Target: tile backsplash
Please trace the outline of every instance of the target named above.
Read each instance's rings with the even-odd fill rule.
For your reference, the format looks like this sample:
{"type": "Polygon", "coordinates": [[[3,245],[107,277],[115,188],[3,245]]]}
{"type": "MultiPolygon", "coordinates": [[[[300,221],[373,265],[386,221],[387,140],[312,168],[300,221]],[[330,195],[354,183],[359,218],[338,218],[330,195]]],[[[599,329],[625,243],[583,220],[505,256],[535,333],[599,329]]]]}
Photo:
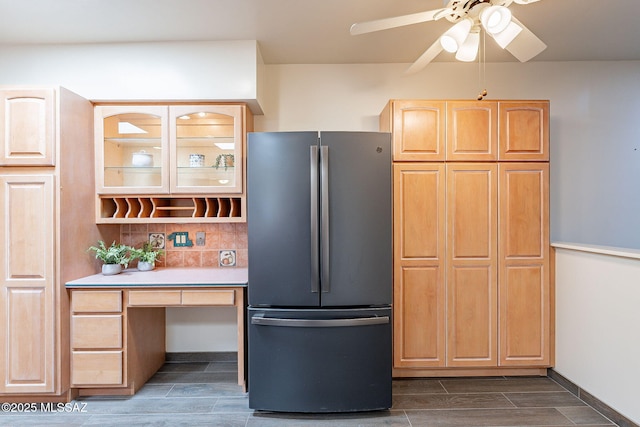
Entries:
{"type": "Polygon", "coordinates": [[[145,242],[149,241],[150,235],[164,234],[164,249],[165,253],[155,265],[161,267],[213,267],[234,268],[225,266],[229,262],[223,260],[228,259],[229,251],[235,251],[235,267],[248,267],[247,223],[210,223],[192,224],[129,224],[121,225],[120,234],[120,242],[132,246],[139,247],[145,242]],[[191,246],[177,246],[185,243],[184,235],[180,234],[180,240],[171,239],[172,233],[186,233],[186,241],[191,243],[191,246]],[[204,232],[204,245],[197,245],[196,233],[204,232]]]}

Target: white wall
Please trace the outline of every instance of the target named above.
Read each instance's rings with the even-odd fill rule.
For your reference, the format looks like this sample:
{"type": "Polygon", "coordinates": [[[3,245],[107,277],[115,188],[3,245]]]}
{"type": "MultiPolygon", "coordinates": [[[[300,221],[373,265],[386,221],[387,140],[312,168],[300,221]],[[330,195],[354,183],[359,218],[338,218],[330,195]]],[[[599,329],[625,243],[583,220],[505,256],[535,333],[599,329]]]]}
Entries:
{"type": "Polygon", "coordinates": [[[209,308],[191,307],[187,308],[166,308],[166,352],[237,352],[237,334],[236,311],[235,307],[219,307],[209,308]]]}
{"type": "Polygon", "coordinates": [[[256,40],[216,42],[212,41],[99,44],[37,45],[2,46],[0,50],[0,84],[11,85],[61,85],[91,100],[215,100],[219,101],[236,100],[249,102],[255,114],[260,112],[261,89],[258,85],[262,59],[256,40]]]}
{"type": "MultiPolygon", "coordinates": [[[[640,260],[565,249],[556,249],[557,264],[556,275],[557,282],[556,299],[557,324],[556,329],[556,363],[555,370],[585,390],[635,422],[640,424],[640,413],[638,384],[640,379],[640,260]]],[[[636,256],[640,257],[640,252],[636,252],[636,256]]]]}

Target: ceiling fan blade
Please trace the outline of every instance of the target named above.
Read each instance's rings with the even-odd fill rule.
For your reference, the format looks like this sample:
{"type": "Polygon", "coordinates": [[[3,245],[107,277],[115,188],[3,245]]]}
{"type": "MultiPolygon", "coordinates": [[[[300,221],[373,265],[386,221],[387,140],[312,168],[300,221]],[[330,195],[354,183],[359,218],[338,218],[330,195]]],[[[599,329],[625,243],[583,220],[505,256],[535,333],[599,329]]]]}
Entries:
{"type": "Polygon", "coordinates": [[[442,52],[443,48],[440,42],[440,37],[405,71],[405,74],[411,74],[419,71],[427,65],[441,52],[442,52]]]}
{"type": "Polygon", "coordinates": [[[542,41],[518,20],[514,16],[511,20],[521,27],[522,31],[517,35],[513,41],[506,46],[506,49],[521,62],[526,62],[536,56],[547,48],[547,45],[542,41]]]}
{"type": "Polygon", "coordinates": [[[356,35],[378,31],[403,26],[435,20],[439,19],[445,16],[449,13],[454,12],[449,8],[441,8],[443,9],[438,9],[406,15],[370,21],[359,23],[355,23],[351,26],[350,31],[351,35],[356,35]]]}

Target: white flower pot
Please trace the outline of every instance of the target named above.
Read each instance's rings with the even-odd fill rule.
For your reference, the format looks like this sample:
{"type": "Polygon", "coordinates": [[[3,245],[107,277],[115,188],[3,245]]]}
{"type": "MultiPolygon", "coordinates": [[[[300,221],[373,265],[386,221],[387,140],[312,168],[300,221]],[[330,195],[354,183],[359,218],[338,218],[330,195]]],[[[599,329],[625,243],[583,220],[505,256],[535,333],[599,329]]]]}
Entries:
{"type": "Polygon", "coordinates": [[[120,264],[103,264],[102,267],[102,274],[105,275],[113,275],[121,273],[122,269],[122,265],[120,264]]]}
{"type": "Polygon", "coordinates": [[[154,263],[139,261],[138,263],[138,267],[137,267],[139,271],[150,271],[154,269],[155,265],[154,263]]]}

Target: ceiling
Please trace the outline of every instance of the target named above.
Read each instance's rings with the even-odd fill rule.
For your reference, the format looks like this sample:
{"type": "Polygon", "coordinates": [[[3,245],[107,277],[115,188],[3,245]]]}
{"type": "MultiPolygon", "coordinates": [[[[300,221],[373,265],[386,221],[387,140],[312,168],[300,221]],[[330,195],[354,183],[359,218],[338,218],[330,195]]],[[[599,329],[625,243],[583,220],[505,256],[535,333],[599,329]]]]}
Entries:
{"type": "MultiPolygon", "coordinates": [[[[0,0],[0,56],[3,44],[92,43],[214,40],[258,40],[265,64],[389,63],[411,63],[451,25],[446,19],[351,37],[349,27],[354,23],[441,8],[445,2],[441,0],[0,0]]],[[[640,0],[542,0],[526,6],[513,4],[511,8],[515,16],[548,45],[547,49],[531,61],[573,61],[640,60],[640,0]]],[[[490,38],[486,41],[486,58],[488,62],[516,61],[509,53],[500,49],[490,38]]],[[[454,61],[453,54],[442,52],[435,61],[454,61]]]]}

